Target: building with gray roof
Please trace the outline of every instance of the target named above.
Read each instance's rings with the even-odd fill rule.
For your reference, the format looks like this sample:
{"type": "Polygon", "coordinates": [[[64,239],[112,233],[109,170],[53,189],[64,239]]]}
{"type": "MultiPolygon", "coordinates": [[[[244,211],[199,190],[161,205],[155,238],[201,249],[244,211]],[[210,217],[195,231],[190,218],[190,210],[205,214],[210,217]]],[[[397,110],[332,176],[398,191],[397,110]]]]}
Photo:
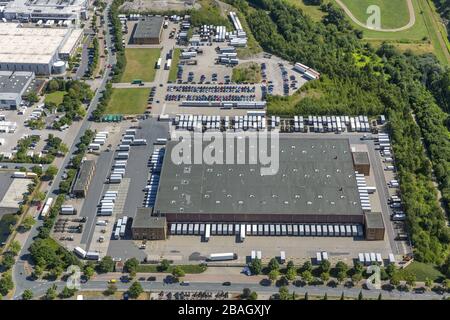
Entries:
{"type": "Polygon", "coordinates": [[[93,160],[87,160],[83,161],[79,170],[78,175],[74,184],[72,193],[78,197],[85,197],[88,191],[89,186],[93,176],[94,176],[95,172],[95,161],[93,160]]]}
{"type": "Polygon", "coordinates": [[[25,95],[28,88],[35,77],[34,72],[20,72],[4,71],[0,71],[0,109],[15,109],[21,104],[22,100],[22,96],[25,95]]]}
{"type": "MultiPolygon", "coordinates": [[[[359,201],[351,150],[348,139],[318,139],[298,137],[279,137],[279,171],[273,175],[260,175],[261,164],[187,164],[175,165],[171,159],[171,153],[177,142],[173,141],[168,143],[162,168],[160,183],[154,208],[154,215],[165,216],[168,222],[262,222],[307,223],[364,223],[364,216],[359,201]]],[[[224,140],[224,146],[229,142],[224,140]]]]}
{"type": "Polygon", "coordinates": [[[150,17],[145,17],[138,21],[138,22],[135,26],[134,30],[132,34],[132,44],[160,44],[163,27],[163,23],[164,19],[160,16],[148,16],[150,17]]]}

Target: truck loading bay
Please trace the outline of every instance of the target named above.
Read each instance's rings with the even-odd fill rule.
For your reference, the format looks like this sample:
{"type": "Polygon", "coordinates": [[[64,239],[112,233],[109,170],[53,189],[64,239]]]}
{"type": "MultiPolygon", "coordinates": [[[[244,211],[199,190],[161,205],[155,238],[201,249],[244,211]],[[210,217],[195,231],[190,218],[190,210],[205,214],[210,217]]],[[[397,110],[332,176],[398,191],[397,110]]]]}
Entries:
{"type": "Polygon", "coordinates": [[[240,241],[239,236],[212,234],[207,242],[202,235],[172,234],[170,224],[167,228],[168,238],[164,240],[153,240],[139,241],[131,239],[130,222],[128,222],[125,235],[116,240],[113,235],[113,226],[119,218],[126,216],[133,219],[137,208],[143,207],[145,194],[144,190],[150,175],[147,161],[155,149],[162,147],[152,144],[159,138],[168,138],[170,123],[151,118],[133,122],[127,121],[101,128],[110,132],[107,141],[102,151],[87,155],[96,161],[96,169],[86,199],[70,199],[79,209],[78,217],[86,217],[82,233],[69,241],[63,241],[70,250],[78,246],[87,250],[99,252],[100,257],[107,255],[124,260],[135,257],[142,261],[159,261],[163,259],[172,260],[176,263],[203,263],[212,252],[235,252],[239,258],[234,263],[244,264],[253,250],[261,250],[263,262],[267,262],[281,251],[286,251],[286,258],[297,263],[311,259],[319,251],[327,251],[330,260],[340,260],[350,262],[358,257],[358,253],[371,252],[380,253],[385,259],[390,253],[399,256],[409,252],[408,242],[396,240],[398,232],[403,228],[402,222],[391,221],[392,209],[388,204],[388,199],[395,194],[395,188],[388,187],[388,182],[395,179],[395,171],[386,170],[387,166],[379,152],[375,140],[366,137],[371,135],[358,132],[347,132],[337,135],[333,133],[301,132],[280,133],[280,137],[286,137],[324,139],[347,139],[353,150],[367,152],[370,162],[370,174],[365,177],[368,186],[376,186],[376,192],[370,195],[371,211],[382,213],[385,229],[384,239],[379,241],[368,241],[360,236],[343,237],[276,235],[277,240],[275,246],[271,236],[252,235],[248,232],[244,241],[240,241]],[[136,138],[147,140],[147,145],[131,147],[126,172],[121,184],[109,184],[108,180],[120,141],[123,137],[125,130],[130,128],[137,128],[136,138]],[[112,216],[97,216],[97,208],[103,196],[109,190],[117,191],[118,195],[112,216]],[[106,225],[97,225],[99,220],[107,221],[106,225]]]}

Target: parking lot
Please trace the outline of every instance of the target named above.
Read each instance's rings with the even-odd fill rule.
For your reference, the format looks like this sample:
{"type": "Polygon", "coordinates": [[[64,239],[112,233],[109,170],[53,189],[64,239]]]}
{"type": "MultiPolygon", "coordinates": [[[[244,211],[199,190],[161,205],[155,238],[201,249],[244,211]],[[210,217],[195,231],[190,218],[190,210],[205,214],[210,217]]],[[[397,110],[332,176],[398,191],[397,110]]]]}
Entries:
{"type": "MultiPolygon", "coordinates": [[[[261,83],[236,84],[232,82],[233,66],[217,63],[218,53],[218,47],[226,46],[226,43],[206,42],[200,42],[199,46],[194,47],[177,43],[176,36],[172,37],[169,33],[174,32],[177,36],[180,28],[178,23],[170,21],[167,29],[163,29],[161,43],[157,45],[136,45],[129,43],[136,21],[130,21],[126,23],[128,32],[124,34],[125,47],[130,48],[164,48],[161,53],[161,67],[156,70],[155,81],[151,83],[144,83],[145,86],[156,86],[156,90],[148,110],[152,115],[167,114],[172,115],[186,113],[210,115],[214,114],[223,115],[244,115],[247,111],[238,109],[232,110],[214,107],[180,106],[181,102],[189,100],[196,101],[222,101],[227,102],[246,101],[259,101],[264,100],[266,94],[283,95],[291,95],[308,81],[299,73],[293,70],[293,65],[275,56],[262,53],[248,60],[240,60],[239,64],[244,64],[250,61],[258,63],[261,68],[261,83]],[[167,71],[165,64],[169,58],[176,60],[173,56],[168,56],[169,50],[173,53],[176,48],[183,50],[191,48],[197,50],[197,56],[190,59],[179,59],[180,69],[174,64],[167,71]],[[176,81],[169,80],[169,74],[173,68],[178,71],[176,81]],[[249,88],[251,92],[242,92],[249,88]]],[[[117,88],[125,84],[116,84],[117,88]]]]}
{"type": "MultiPolygon", "coordinates": [[[[126,216],[133,218],[137,208],[143,206],[144,196],[143,190],[147,182],[150,172],[145,159],[149,159],[154,147],[153,143],[157,138],[168,137],[168,124],[164,122],[159,122],[152,118],[136,122],[126,121],[119,123],[105,125],[95,124],[93,129],[109,132],[107,140],[101,150],[88,154],[88,159],[96,160],[96,170],[89,187],[89,191],[84,199],[68,199],[65,204],[72,204],[78,211],[76,216],[68,216],[68,220],[84,218],[82,233],[71,233],[72,239],[61,241],[70,249],[80,246],[85,249],[99,252],[101,257],[108,253],[112,256],[121,256],[124,252],[139,257],[140,250],[132,244],[130,232],[131,220],[127,225],[126,235],[119,240],[113,239],[113,226],[120,217],[126,216]],[[137,128],[136,139],[147,139],[147,145],[135,146],[130,149],[130,154],[123,180],[118,184],[107,183],[111,173],[112,165],[117,154],[115,151],[122,138],[124,131],[131,127],[137,128]],[[116,200],[112,216],[97,216],[98,207],[102,196],[109,190],[117,190],[119,194],[116,200]],[[106,225],[97,225],[99,220],[106,221],[106,225]]],[[[54,238],[68,237],[69,233],[62,233],[54,238]]],[[[61,221],[68,223],[72,221],[61,221]]]]}

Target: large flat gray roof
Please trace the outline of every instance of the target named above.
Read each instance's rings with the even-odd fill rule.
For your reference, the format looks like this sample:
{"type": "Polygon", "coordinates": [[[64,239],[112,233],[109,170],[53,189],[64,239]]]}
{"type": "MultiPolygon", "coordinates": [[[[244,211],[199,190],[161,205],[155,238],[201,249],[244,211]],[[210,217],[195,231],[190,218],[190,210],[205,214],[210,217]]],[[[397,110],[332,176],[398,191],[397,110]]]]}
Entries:
{"type": "Polygon", "coordinates": [[[163,17],[152,16],[150,17],[146,17],[138,21],[138,22],[135,29],[133,37],[136,38],[159,38],[163,22],[163,17]]]}
{"type": "Polygon", "coordinates": [[[176,142],[172,140],[167,144],[154,211],[162,214],[169,213],[239,214],[246,213],[271,214],[295,214],[358,215],[363,214],[359,201],[350,147],[348,139],[280,138],[279,167],[277,174],[261,176],[260,171],[261,165],[239,164],[217,164],[211,165],[201,164],[175,165],[171,159],[171,154],[176,142]]]}
{"type": "Polygon", "coordinates": [[[164,217],[156,217],[151,215],[152,213],[152,208],[137,208],[135,217],[134,217],[132,225],[133,228],[162,228],[166,226],[166,218],[164,217]]]}
{"type": "Polygon", "coordinates": [[[21,95],[34,77],[34,73],[30,72],[24,72],[0,71],[0,96],[4,99],[13,97],[17,95],[21,95]]]}

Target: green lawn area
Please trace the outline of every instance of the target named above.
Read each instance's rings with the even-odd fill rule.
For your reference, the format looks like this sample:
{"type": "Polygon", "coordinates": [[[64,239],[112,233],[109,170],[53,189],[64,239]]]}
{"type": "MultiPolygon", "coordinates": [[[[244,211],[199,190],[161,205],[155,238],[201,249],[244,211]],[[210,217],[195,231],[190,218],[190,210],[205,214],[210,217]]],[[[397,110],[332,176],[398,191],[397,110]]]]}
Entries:
{"type": "Polygon", "coordinates": [[[400,273],[407,271],[409,271],[415,274],[416,276],[416,280],[419,281],[424,281],[427,277],[434,281],[443,279],[445,278],[443,274],[433,265],[431,264],[426,264],[421,262],[413,261],[409,266],[404,269],[400,270],[400,273]]]}
{"type": "Polygon", "coordinates": [[[180,56],[181,50],[180,48],[175,48],[173,52],[172,62],[171,67],[169,72],[169,76],[168,81],[175,82],[176,82],[177,78],[178,65],[180,60],[180,56]]]}
{"type": "Polygon", "coordinates": [[[260,65],[254,62],[250,62],[242,64],[235,68],[233,68],[232,77],[232,81],[238,83],[246,82],[253,83],[257,83],[261,81],[261,69],[260,65]]]}
{"type": "Polygon", "coordinates": [[[320,10],[319,6],[310,5],[306,5],[303,0],[285,0],[286,2],[299,8],[306,14],[312,18],[312,20],[317,21],[317,22],[322,20],[322,19],[325,14],[324,12],[320,10]]]}
{"type": "Polygon", "coordinates": [[[63,98],[66,92],[64,91],[56,91],[45,95],[45,103],[50,103],[52,102],[56,104],[57,105],[61,104],[63,100],[63,98]]]}
{"type": "MultiPolygon", "coordinates": [[[[179,265],[184,271],[186,273],[192,274],[205,272],[204,271],[208,268],[204,265],[179,265]]],[[[159,272],[158,267],[158,265],[139,265],[137,269],[137,272],[150,273],[154,273],[159,272]]],[[[171,265],[166,272],[171,273],[174,267],[174,266],[171,265]]]]}
{"type": "Polygon", "coordinates": [[[146,109],[149,92],[149,88],[136,88],[118,89],[114,88],[112,94],[111,99],[105,111],[105,114],[143,114],[146,109]]]}
{"type": "Polygon", "coordinates": [[[349,9],[358,20],[362,23],[366,23],[367,19],[370,15],[366,13],[367,8],[372,5],[380,6],[381,20],[381,27],[385,29],[390,29],[399,28],[405,26],[409,21],[409,13],[406,0],[341,0],[349,9]]]}
{"type": "Polygon", "coordinates": [[[125,54],[127,62],[125,70],[122,76],[121,82],[130,82],[134,79],[140,79],[146,82],[150,82],[154,80],[156,71],[155,69],[155,65],[158,59],[160,58],[161,50],[160,48],[125,48],[125,54]]]}

